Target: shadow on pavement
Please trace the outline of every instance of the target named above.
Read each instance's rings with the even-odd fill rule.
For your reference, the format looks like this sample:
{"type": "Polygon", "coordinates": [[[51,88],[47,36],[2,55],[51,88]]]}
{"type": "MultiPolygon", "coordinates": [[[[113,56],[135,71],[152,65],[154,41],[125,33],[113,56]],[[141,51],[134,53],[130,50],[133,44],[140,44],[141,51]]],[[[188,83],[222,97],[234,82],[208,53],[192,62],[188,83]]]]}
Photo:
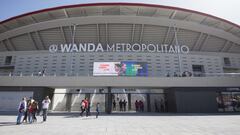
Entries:
{"type": "Polygon", "coordinates": [[[40,124],[45,123],[41,121],[41,122],[27,123],[22,123],[18,125],[15,123],[17,122],[0,122],[0,127],[9,126],[14,126],[24,125],[25,126],[35,124],[40,124]]]}
{"type": "Polygon", "coordinates": [[[17,116],[17,113],[19,112],[15,111],[0,111],[0,115],[13,115],[17,116]]]}
{"type": "MultiPolygon", "coordinates": [[[[220,113],[169,113],[171,112],[165,113],[147,112],[113,112],[110,114],[108,114],[104,112],[103,112],[99,114],[101,115],[99,116],[212,116],[229,115],[240,115],[240,112],[220,113]]],[[[80,117],[80,112],[51,112],[51,110],[48,114],[48,116],[65,116],[65,118],[69,118],[80,117]]],[[[12,115],[17,116],[17,113],[15,112],[0,112],[0,115],[12,115]]],[[[94,116],[97,114],[95,112],[91,112],[91,115],[94,116]]],[[[86,114],[84,112],[83,116],[85,117],[86,114]]],[[[0,124],[1,126],[1,122],[0,124]]]]}
{"type": "Polygon", "coordinates": [[[16,122],[0,122],[0,127],[5,126],[16,126],[16,122]]]}
{"type": "MultiPolygon", "coordinates": [[[[221,116],[236,115],[240,115],[240,113],[152,113],[146,112],[142,113],[122,112],[115,112],[110,114],[104,113],[100,113],[99,116],[108,116],[112,117],[117,116],[137,116],[135,117],[140,116],[160,116],[158,117],[165,116],[221,116]]],[[[66,116],[63,118],[81,118],[80,114],[78,113],[61,113],[57,112],[59,113],[54,112],[56,113],[51,113],[48,115],[53,116],[66,116]]],[[[90,116],[96,116],[96,113],[94,112],[92,112],[90,116]]],[[[86,118],[87,118],[84,112],[83,117],[86,118]]]]}

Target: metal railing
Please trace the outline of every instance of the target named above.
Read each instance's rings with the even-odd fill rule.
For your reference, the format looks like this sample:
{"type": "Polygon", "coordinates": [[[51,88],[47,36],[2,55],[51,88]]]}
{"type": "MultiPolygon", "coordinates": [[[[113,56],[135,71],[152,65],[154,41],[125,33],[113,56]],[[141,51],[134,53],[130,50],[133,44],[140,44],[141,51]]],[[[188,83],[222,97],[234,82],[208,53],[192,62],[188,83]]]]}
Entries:
{"type": "MultiPolygon", "coordinates": [[[[148,74],[148,76],[121,76],[122,77],[240,77],[240,73],[200,73],[202,74],[196,73],[198,74],[193,73],[189,74],[181,75],[173,73],[161,74],[162,73],[155,74],[157,73],[151,73],[153,74],[148,74]]],[[[49,76],[62,77],[74,77],[95,76],[91,73],[80,74],[78,73],[46,73],[42,74],[36,73],[25,73],[19,72],[21,73],[0,73],[0,77],[3,76],[7,76],[12,77],[16,76],[23,77],[27,76],[38,77],[45,77],[49,76]]],[[[107,75],[110,77],[119,77],[119,76],[113,75],[107,75]]],[[[96,76],[97,77],[100,75],[96,76]]],[[[106,75],[101,75],[104,76],[106,75]]]]}

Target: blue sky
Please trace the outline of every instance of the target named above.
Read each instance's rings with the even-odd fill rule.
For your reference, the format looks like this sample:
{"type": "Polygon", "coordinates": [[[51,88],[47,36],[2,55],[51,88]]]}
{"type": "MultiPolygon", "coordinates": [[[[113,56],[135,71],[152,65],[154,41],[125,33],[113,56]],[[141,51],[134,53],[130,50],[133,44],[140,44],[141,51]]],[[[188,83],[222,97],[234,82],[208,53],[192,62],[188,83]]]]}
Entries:
{"type": "Polygon", "coordinates": [[[155,4],[171,6],[189,9],[198,11],[210,14],[230,21],[239,25],[240,25],[240,0],[120,0],[122,1],[116,0],[1,0],[0,3],[0,21],[2,21],[11,17],[30,12],[42,9],[60,6],[67,5],[86,3],[112,2],[121,2],[140,3],[144,3],[155,4]]]}

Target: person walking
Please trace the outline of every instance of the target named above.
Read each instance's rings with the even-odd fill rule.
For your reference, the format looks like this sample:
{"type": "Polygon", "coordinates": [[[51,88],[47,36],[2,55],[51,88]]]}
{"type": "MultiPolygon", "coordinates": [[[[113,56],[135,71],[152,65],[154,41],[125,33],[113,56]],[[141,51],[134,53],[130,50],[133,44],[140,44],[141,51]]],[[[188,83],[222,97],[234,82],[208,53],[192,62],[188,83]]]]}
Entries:
{"type": "Polygon", "coordinates": [[[137,99],[135,102],[136,113],[137,112],[139,111],[139,103],[137,99]]]}
{"type": "Polygon", "coordinates": [[[98,118],[99,114],[100,105],[99,101],[96,105],[96,118],[98,118]]]}
{"type": "Polygon", "coordinates": [[[114,98],[113,105],[113,110],[116,111],[116,102],[114,98]]]}
{"type": "Polygon", "coordinates": [[[19,124],[21,124],[21,119],[24,113],[25,111],[26,113],[27,107],[26,97],[23,97],[21,102],[19,103],[18,110],[17,123],[16,121],[17,126],[19,124]]]}
{"type": "Polygon", "coordinates": [[[123,103],[122,98],[119,102],[120,111],[123,111],[123,103]]]}
{"type": "Polygon", "coordinates": [[[42,71],[42,76],[45,76],[46,69],[45,67],[42,71]]]}
{"type": "Polygon", "coordinates": [[[24,113],[24,117],[22,121],[23,122],[27,123],[27,121],[29,113],[28,108],[29,110],[29,104],[31,100],[31,96],[28,100],[26,97],[26,103],[27,103],[26,107],[26,111],[24,113]]]}
{"type": "Polygon", "coordinates": [[[86,117],[88,117],[89,111],[90,108],[88,107],[90,106],[88,100],[88,98],[84,98],[86,99],[82,100],[81,105],[81,111],[80,115],[82,116],[84,112],[85,110],[86,112],[86,117]]]}
{"type": "Polygon", "coordinates": [[[88,117],[89,113],[89,103],[88,98],[84,98],[86,99],[83,101],[85,105],[86,117],[88,117]]]}
{"type": "Polygon", "coordinates": [[[43,117],[43,121],[44,123],[47,119],[47,110],[48,112],[49,105],[51,102],[51,101],[47,95],[43,101],[42,100],[42,105],[43,117]]]}
{"type": "Polygon", "coordinates": [[[27,106],[28,106],[28,111],[27,109],[28,113],[28,122],[31,123],[32,123],[33,117],[33,105],[32,107],[34,100],[31,96],[30,99],[27,106]]]}
{"type": "Polygon", "coordinates": [[[39,108],[38,107],[38,102],[36,101],[35,100],[32,104],[32,108],[31,106],[32,110],[32,118],[33,116],[32,121],[33,122],[37,122],[36,114],[39,108]]]}
{"type": "Polygon", "coordinates": [[[80,114],[82,117],[85,110],[85,104],[83,99],[81,102],[81,112],[80,114]]]}

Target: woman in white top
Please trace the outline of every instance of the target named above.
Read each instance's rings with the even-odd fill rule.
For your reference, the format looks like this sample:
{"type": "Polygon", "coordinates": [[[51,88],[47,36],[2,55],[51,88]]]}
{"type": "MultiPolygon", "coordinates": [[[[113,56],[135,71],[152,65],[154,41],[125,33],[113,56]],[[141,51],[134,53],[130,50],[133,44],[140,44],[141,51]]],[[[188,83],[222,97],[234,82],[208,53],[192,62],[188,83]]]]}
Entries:
{"type": "Polygon", "coordinates": [[[42,105],[43,117],[43,121],[46,121],[47,117],[47,112],[49,105],[51,102],[48,96],[47,95],[43,101],[42,100],[42,105]]]}

